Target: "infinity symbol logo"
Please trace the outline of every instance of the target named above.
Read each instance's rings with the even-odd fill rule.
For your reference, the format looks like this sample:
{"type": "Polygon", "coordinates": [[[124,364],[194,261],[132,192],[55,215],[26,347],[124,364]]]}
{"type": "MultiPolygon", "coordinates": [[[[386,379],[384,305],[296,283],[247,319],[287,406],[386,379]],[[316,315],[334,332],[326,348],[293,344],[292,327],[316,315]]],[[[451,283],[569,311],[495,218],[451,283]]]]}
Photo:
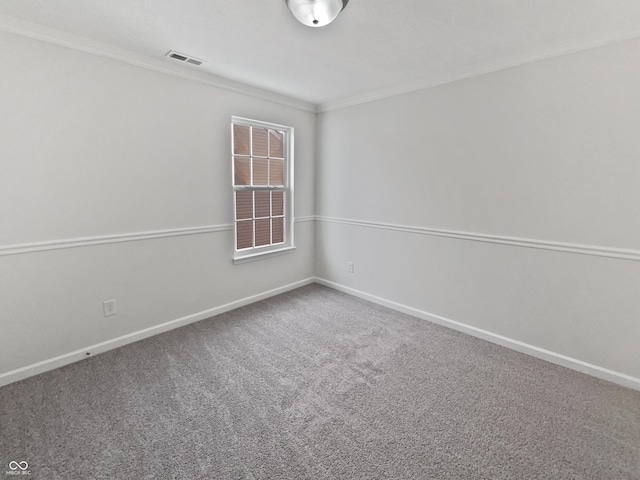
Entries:
{"type": "Polygon", "coordinates": [[[8,465],[11,470],[17,470],[18,468],[23,471],[27,470],[29,464],[25,461],[20,462],[12,461],[8,465]]]}

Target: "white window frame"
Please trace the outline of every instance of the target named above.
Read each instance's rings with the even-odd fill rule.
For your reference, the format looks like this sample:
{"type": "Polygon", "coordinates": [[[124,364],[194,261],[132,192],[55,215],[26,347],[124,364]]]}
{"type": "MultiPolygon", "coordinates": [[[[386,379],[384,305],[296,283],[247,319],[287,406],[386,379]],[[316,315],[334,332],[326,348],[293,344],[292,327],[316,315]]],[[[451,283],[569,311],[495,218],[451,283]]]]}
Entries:
{"type": "MultiPolygon", "coordinates": [[[[233,214],[234,247],[233,263],[238,264],[292,252],[295,250],[294,237],[294,128],[267,122],[232,116],[231,121],[231,163],[232,169],[231,180],[233,200],[233,214]],[[283,132],[284,178],[284,189],[267,186],[235,185],[234,136],[233,125],[264,128],[283,132]],[[237,245],[237,230],[236,191],[265,191],[284,190],[284,242],[274,245],[261,246],[238,250],[237,245]]],[[[253,152],[251,150],[250,158],[253,152]]]]}

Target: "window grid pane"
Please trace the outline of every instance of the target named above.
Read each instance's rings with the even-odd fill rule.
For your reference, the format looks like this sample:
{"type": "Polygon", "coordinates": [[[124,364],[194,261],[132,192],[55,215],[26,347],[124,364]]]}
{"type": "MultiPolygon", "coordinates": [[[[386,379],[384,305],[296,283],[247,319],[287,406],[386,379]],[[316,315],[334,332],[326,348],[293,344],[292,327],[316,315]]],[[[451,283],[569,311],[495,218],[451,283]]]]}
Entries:
{"type": "Polygon", "coordinates": [[[284,191],[272,191],[272,216],[280,216],[284,215],[284,191]]]}
{"type": "Polygon", "coordinates": [[[268,218],[262,219],[255,220],[255,247],[263,246],[271,245],[271,227],[270,229],[271,220],[268,218]]]}
{"type": "Polygon", "coordinates": [[[255,206],[256,204],[255,213],[255,218],[268,218],[271,216],[270,211],[270,197],[271,192],[267,191],[255,191],[255,206]]]}
{"type": "Polygon", "coordinates": [[[251,157],[247,156],[247,157],[234,156],[234,185],[250,185],[251,179],[251,157]]]}
{"type": "Polygon", "coordinates": [[[234,142],[234,154],[239,155],[250,155],[250,128],[246,126],[234,124],[233,128],[234,142]]]}
{"type": "Polygon", "coordinates": [[[253,246],[253,220],[247,221],[238,221],[236,224],[237,250],[240,250],[250,248],[253,246]]]}
{"type": "Polygon", "coordinates": [[[283,133],[275,130],[269,130],[269,154],[270,158],[284,158],[284,150],[283,133]]]}
{"type": "Polygon", "coordinates": [[[261,158],[256,158],[254,157],[252,162],[253,170],[253,180],[252,185],[257,186],[268,186],[268,160],[261,158]]]}
{"type": "Polygon", "coordinates": [[[253,192],[249,191],[236,191],[236,220],[254,219],[253,208],[253,192]]]}
{"type": "Polygon", "coordinates": [[[268,128],[233,124],[233,154],[236,224],[236,250],[254,249],[284,243],[286,238],[285,209],[285,195],[286,187],[284,150],[285,132],[268,128]]]}
{"type": "Polygon", "coordinates": [[[272,244],[284,243],[284,220],[283,216],[278,218],[272,218],[272,244]]]}
{"type": "Polygon", "coordinates": [[[252,155],[259,157],[268,157],[268,136],[266,128],[252,127],[252,155]]]}
{"type": "Polygon", "coordinates": [[[284,186],[284,161],[277,159],[270,159],[269,163],[270,171],[269,184],[276,186],[284,186]]]}
{"type": "Polygon", "coordinates": [[[284,198],[285,194],[284,190],[260,190],[256,191],[248,190],[240,190],[235,192],[237,246],[238,250],[278,244],[284,242],[284,198]]]}

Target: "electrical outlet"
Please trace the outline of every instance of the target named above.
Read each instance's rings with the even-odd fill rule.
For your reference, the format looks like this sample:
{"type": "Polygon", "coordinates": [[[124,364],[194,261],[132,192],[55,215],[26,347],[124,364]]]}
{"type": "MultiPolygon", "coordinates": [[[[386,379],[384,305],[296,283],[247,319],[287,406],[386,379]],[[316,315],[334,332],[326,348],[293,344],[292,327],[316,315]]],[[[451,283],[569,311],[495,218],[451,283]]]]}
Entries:
{"type": "Polygon", "coordinates": [[[355,263],[350,261],[351,262],[347,262],[347,269],[348,273],[354,273],[355,263]]]}
{"type": "Polygon", "coordinates": [[[117,314],[117,306],[115,298],[114,300],[108,300],[103,302],[103,307],[104,315],[105,317],[112,316],[117,314]]]}

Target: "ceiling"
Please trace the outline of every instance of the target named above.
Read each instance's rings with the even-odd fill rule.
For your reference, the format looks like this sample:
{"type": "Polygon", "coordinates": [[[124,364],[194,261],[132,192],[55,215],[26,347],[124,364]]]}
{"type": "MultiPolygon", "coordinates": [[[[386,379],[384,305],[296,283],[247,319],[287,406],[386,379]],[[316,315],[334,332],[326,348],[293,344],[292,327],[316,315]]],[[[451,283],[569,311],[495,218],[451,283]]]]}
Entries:
{"type": "Polygon", "coordinates": [[[322,106],[440,83],[545,57],[640,36],[640,1],[629,0],[352,0],[335,22],[324,28],[310,28],[297,23],[281,0],[0,0],[0,14],[41,25],[140,54],[169,62],[164,56],[172,49],[207,61],[201,68],[184,64],[185,69],[196,69],[322,106]]]}

